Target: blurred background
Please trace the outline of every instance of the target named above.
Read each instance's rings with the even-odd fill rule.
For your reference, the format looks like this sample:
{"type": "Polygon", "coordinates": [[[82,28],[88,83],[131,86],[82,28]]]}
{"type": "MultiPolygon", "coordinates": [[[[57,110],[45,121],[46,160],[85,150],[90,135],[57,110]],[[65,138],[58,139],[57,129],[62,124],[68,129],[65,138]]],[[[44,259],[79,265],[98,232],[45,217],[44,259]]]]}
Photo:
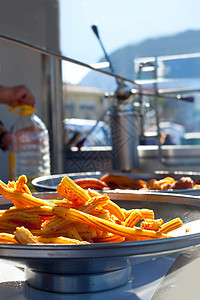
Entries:
{"type": "MultiPolygon", "coordinates": [[[[189,151],[200,144],[200,42],[199,1],[195,0],[187,1],[171,0],[166,3],[157,0],[149,1],[116,0],[104,1],[75,0],[29,1],[19,0],[17,4],[9,1],[0,1],[2,9],[0,13],[1,35],[1,50],[0,65],[2,85],[26,84],[36,96],[37,113],[46,123],[50,136],[52,174],[64,172],[112,169],[111,155],[112,139],[109,112],[113,99],[112,93],[118,89],[118,82],[110,73],[120,76],[130,90],[134,89],[131,101],[139,118],[137,129],[143,126],[143,131],[151,136],[147,139],[140,138],[138,147],[140,163],[138,169],[145,171],[152,167],[156,169],[173,168],[159,163],[150,167],[148,162],[158,156],[156,151],[158,142],[156,135],[158,128],[157,114],[159,113],[159,128],[162,138],[159,142],[165,146],[192,146],[189,151]],[[113,68],[111,66],[103,51],[100,40],[104,46],[113,68]],[[92,29],[93,24],[98,28],[99,40],[92,29]],[[158,107],[155,107],[155,93],[158,94],[158,107]],[[7,43],[6,36],[12,39],[12,43],[7,43]],[[146,61],[152,64],[145,67],[146,61]],[[100,147],[92,150],[87,147],[100,147]],[[84,163],[79,164],[79,157],[84,163]]],[[[1,106],[0,118],[8,129],[14,121],[15,116],[7,114],[8,108],[1,106]]],[[[2,170],[0,176],[7,179],[7,153],[0,151],[2,170]]],[[[191,159],[199,159],[197,150],[191,159]]],[[[199,169],[198,164],[192,162],[193,168],[199,169]]],[[[184,166],[176,165],[177,170],[184,166]]],[[[188,157],[188,150],[183,158],[188,157]]]]}

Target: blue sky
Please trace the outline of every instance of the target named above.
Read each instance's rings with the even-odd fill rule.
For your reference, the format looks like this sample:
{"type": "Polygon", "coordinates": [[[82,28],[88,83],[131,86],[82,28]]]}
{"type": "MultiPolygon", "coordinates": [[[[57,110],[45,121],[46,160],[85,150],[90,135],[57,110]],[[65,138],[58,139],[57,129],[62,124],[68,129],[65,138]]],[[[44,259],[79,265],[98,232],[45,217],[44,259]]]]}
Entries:
{"type": "MultiPolygon", "coordinates": [[[[110,53],[128,44],[134,44],[148,38],[157,37],[165,35],[170,35],[190,29],[200,29],[200,0],[169,0],[165,1],[159,0],[104,0],[60,0],[61,34],[61,49],[63,54],[71,58],[76,59],[91,64],[97,62],[103,55],[102,50],[94,34],[91,29],[91,25],[97,24],[99,29],[100,35],[107,52],[110,53]]],[[[87,70],[81,69],[73,65],[66,65],[63,70],[65,79],[73,83],[77,83],[87,70]]]]}

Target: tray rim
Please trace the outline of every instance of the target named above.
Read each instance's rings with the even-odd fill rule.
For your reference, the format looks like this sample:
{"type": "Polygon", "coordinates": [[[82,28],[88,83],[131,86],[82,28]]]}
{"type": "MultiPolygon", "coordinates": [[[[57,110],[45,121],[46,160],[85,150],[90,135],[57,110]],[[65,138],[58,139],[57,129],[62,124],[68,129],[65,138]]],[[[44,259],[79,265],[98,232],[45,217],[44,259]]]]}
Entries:
{"type": "MultiPolygon", "coordinates": [[[[115,254],[112,252],[117,252],[116,255],[121,257],[126,256],[130,256],[131,254],[130,249],[140,249],[131,255],[135,256],[143,256],[153,254],[164,254],[165,252],[170,253],[176,252],[195,245],[200,244],[200,233],[190,234],[183,236],[174,237],[141,241],[130,241],[118,243],[104,243],[81,245],[20,245],[0,243],[0,257],[6,259],[7,255],[10,258],[27,259],[32,258],[53,259],[58,258],[73,259],[83,259],[80,256],[81,251],[86,255],[85,258],[99,258],[108,257],[108,253],[105,255],[99,252],[97,257],[96,252],[104,250],[106,251],[113,250],[109,254],[111,258],[115,254]],[[180,245],[177,247],[164,250],[163,245],[175,244],[176,240],[180,245]],[[154,248],[157,244],[157,248],[148,252],[142,251],[141,251],[144,246],[144,250],[149,247],[154,248]],[[127,254],[119,254],[122,248],[127,250],[127,254]],[[188,242],[192,245],[183,246],[183,242],[188,242]],[[91,251],[95,252],[95,256],[91,255],[91,251]],[[56,249],[60,253],[53,253],[56,249]],[[15,255],[19,252],[20,256],[15,255]],[[40,253],[40,257],[38,257],[38,252],[40,253]]],[[[129,201],[141,201],[150,202],[175,203],[179,205],[183,204],[197,207],[198,209],[200,206],[200,198],[195,196],[188,195],[160,193],[120,192],[113,193],[106,193],[112,200],[129,201]],[[152,198],[153,200],[141,199],[145,196],[152,198]],[[120,199],[123,195],[127,199],[120,199]],[[136,200],[131,198],[136,197],[136,200]]],[[[45,199],[46,196],[51,195],[59,195],[54,192],[46,192],[44,193],[33,193],[33,195],[45,199]]],[[[0,206],[13,203],[4,197],[0,196],[0,206]]]]}

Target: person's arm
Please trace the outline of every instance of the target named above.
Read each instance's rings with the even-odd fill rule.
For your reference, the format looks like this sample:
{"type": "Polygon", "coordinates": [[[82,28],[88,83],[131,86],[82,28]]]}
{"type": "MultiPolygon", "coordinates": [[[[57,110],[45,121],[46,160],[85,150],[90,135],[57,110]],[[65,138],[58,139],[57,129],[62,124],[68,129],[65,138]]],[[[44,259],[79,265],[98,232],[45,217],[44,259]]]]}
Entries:
{"type": "Polygon", "coordinates": [[[33,95],[29,89],[25,86],[20,86],[10,87],[0,86],[0,103],[2,104],[6,104],[10,106],[14,106],[26,104],[30,105],[34,105],[35,103],[35,99],[33,95]]]}
{"type": "Polygon", "coordinates": [[[7,131],[4,127],[3,123],[0,120],[0,148],[3,150],[7,150],[9,148],[10,140],[11,137],[9,132],[7,132],[7,131]]]}
{"type": "MultiPolygon", "coordinates": [[[[25,104],[34,106],[35,102],[35,98],[27,87],[22,85],[22,86],[9,87],[1,86],[0,87],[0,104],[6,104],[12,107],[15,106],[19,105],[23,105],[25,104]]],[[[3,150],[7,150],[9,147],[11,138],[11,134],[5,129],[3,124],[0,120],[0,148],[3,150]]]]}

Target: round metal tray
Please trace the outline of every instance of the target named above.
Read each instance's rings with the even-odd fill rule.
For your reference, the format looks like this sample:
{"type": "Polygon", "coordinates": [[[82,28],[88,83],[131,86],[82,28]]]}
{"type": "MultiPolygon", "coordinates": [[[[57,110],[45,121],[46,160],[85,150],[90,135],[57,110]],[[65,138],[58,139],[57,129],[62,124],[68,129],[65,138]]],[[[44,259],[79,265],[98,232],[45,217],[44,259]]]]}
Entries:
{"type": "MultiPolygon", "coordinates": [[[[200,244],[200,228],[198,226],[193,233],[176,237],[150,240],[118,243],[104,243],[84,245],[28,245],[0,244],[0,254],[1,258],[6,260],[17,266],[21,266],[25,267],[26,280],[30,286],[46,291],[65,293],[80,293],[101,291],[118,287],[128,282],[131,278],[131,265],[138,262],[141,258],[150,259],[161,255],[177,253],[187,248],[200,244]]],[[[108,196],[119,205],[127,209],[136,208],[148,208],[154,210],[156,219],[162,217],[164,221],[179,217],[186,223],[200,219],[200,198],[187,195],[183,196],[179,195],[152,193],[136,193],[108,193],[108,196]]],[[[37,193],[36,196],[45,199],[59,198],[57,193],[37,193]]],[[[3,197],[0,197],[0,208],[5,209],[8,205],[9,201],[3,197]]]]}
{"type": "MultiPolygon", "coordinates": [[[[32,183],[35,188],[38,192],[41,192],[56,191],[58,185],[61,181],[63,177],[67,175],[74,180],[74,179],[81,178],[93,177],[94,178],[99,178],[105,174],[106,173],[98,172],[83,172],[79,173],[73,173],[53,175],[43,176],[38,177],[32,180],[32,183]]],[[[158,180],[162,179],[167,176],[173,177],[176,181],[182,177],[191,177],[193,180],[200,179],[200,173],[196,172],[190,172],[176,171],[172,172],[164,171],[157,171],[154,173],[114,173],[120,175],[125,175],[133,179],[139,179],[144,180],[148,182],[150,179],[154,178],[158,180]]],[[[154,192],[169,193],[195,195],[200,195],[200,189],[180,189],[178,190],[155,191],[153,191],[154,192]]],[[[152,191],[151,191],[147,191],[151,193],[152,191]]],[[[129,191],[130,193],[130,188],[129,191]]]]}

